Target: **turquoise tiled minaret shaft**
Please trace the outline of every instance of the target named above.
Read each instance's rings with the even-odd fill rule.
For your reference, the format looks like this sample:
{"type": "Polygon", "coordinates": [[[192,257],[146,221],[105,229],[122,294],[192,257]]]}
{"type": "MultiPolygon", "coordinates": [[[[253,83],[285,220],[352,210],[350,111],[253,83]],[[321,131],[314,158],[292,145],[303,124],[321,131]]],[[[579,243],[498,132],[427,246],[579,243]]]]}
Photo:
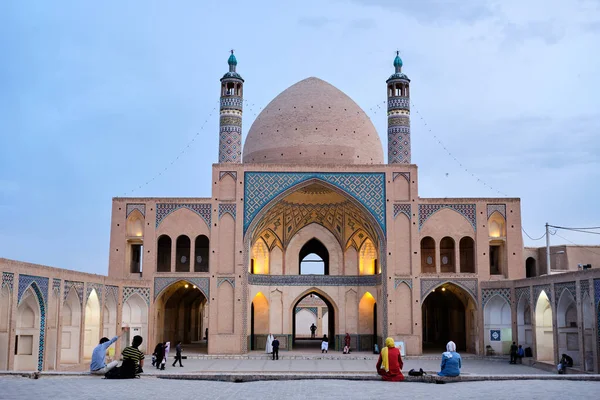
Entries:
{"type": "Polygon", "coordinates": [[[395,73],[388,78],[387,83],[388,92],[387,96],[388,112],[388,163],[392,164],[400,163],[411,164],[410,123],[410,97],[409,88],[410,80],[405,74],[401,72],[403,64],[398,51],[394,61],[395,73]]]}
{"type": "Polygon", "coordinates": [[[219,163],[241,163],[242,141],[241,143],[242,132],[243,92],[243,85],[244,81],[240,75],[236,72],[237,60],[232,50],[228,60],[229,70],[221,79],[220,116],[219,145],[219,163]]]}

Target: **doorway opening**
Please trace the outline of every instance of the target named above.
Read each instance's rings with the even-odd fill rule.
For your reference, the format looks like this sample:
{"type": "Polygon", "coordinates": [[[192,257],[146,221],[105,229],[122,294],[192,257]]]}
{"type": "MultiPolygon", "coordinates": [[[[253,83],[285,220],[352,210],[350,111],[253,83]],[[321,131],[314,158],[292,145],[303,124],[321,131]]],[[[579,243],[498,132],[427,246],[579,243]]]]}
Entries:
{"type": "Polygon", "coordinates": [[[323,336],[327,335],[329,342],[329,349],[334,351],[335,345],[335,310],[331,302],[325,297],[315,291],[311,291],[299,299],[292,308],[292,342],[293,349],[304,350],[320,350],[323,336]]]}

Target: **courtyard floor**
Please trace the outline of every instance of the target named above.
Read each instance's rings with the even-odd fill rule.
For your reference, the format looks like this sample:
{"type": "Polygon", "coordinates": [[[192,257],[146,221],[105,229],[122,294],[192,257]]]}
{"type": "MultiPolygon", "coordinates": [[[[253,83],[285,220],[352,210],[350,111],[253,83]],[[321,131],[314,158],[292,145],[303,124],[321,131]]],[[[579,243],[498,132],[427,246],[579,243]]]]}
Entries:
{"type": "Polygon", "coordinates": [[[441,385],[403,382],[399,383],[367,381],[362,382],[329,380],[303,381],[272,381],[241,383],[232,383],[207,381],[168,380],[149,377],[133,380],[107,380],[97,377],[46,377],[35,380],[18,377],[0,377],[0,399],[97,399],[101,398],[114,399],[146,399],[151,398],[170,399],[195,399],[228,400],[259,399],[263,400],[276,399],[322,399],[335,400],[404,398],[409,399],[510,399],[519,398],[547,400],[552,399],[595,399],[600,391],[600,382],[562,381],[542,381],[538,380],[501,382],[466,382],[441,385]]]}

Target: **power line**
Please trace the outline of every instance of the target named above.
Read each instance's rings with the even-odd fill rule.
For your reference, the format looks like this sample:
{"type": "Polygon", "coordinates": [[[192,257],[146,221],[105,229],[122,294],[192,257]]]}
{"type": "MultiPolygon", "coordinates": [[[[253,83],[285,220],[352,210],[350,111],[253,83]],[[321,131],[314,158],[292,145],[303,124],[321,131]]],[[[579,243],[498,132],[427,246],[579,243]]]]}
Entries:
{"type": "Polygon", "coordinates": [[[578,230],[591,230],[600,229],[600,227],[579,228],[571,227],[563,227],[559,226],[549,225],[549,226],[560,229],[578,230]]]}
{"type": "Polygon", "coordinates": [[[543,239],[546,235],[546,233],[545,233],[539,238],[534,238],[529,235],[524,229],[522,226],[522,230],[526,235],[530,239],[534,241],[537,241],[543,239]]]}
{"type": "Polygon", "coordinates": [[[557,228],[560,229],[565,230],[578,232],[582,233],[591,234],[600,235],[600,232],[592,232],[578,229],[572,228],[557,228]]]}
{"type": "Polygon", "coordinates": [[[567,241],[568,242],[577,246],[581,246],[582,249],[597,255],[600,255],[600,253],[598,253],[589,249],[584,246],[579,245],[564,237],[558,234],[555,235],[567,241]]]}

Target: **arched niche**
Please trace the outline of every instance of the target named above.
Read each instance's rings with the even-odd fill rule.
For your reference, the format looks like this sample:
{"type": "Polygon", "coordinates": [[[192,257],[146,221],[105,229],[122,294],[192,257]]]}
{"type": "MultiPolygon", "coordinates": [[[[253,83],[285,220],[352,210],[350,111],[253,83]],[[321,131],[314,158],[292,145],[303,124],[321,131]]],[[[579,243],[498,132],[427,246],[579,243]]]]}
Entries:
{"type": "Polygon", "coordinates": [[[126,343],[130,343],[134,336],[139,335],[143,337],[144,341],[139,349],[145,352],[147,348],[148,328],[148,306],[145,300],[137,293],[132,293],[123,304],[122,311],[122,327],[129,327],[129,336],[125,342],[126,343]]]}
{"type": "Polygon", "coordinates": [[[157,241],[157,272],[171,272],[171,262],[172,242],[171,238],[167,235],[160,235],[157,241]]]}
{"type": "Polygon", "coordinates": [[[475,244],[473,238],[466,236],[462,237],[459,243],[460,259],[460,273],[475,273],[475,258],[476,260],[475,251],[475,244]]]}
{"type": "Polygon", "coordinates": [[[270,271],[269,258],[269,251],[266,244],[262,238],[258,238],[252,247],[251,254],[251,268],[250,273],[255,274],[261,274],[268,275],[270,271]]]}
{"type": "Polygon", "coordinates": [[[378,263],[377,250],[374,244],[370,239],[366,239],[363,243],[360,249],[359,254],[359,275],[374,275],[379,273],[378,268],[378,263]]]}
{"type": "Polygon", "coordinates": [[[538,276],[537,275],[537,271],[536,260],[532,257],[528,257],[526,260],[526,278],[530,278],[538,276]]]}
{"type": "Polygon", "coordinates": [[[10,332],[10,326],[11,300],[11,292],[8,286],[0,284],[0,370],[8,370],[9,339],[11,335],[10,332]]]}
{"type": "Polygon", "coordinates": [[[139,210],[136,209],[130,213],[130,214],[127,218],[126,226],[127,236],[130,237],[137,237],[139,238],[144,236],[144,222],[145,218],[144,217],[139,210]]]}
{"type": "Polygon", "coordinates": [[[63,304],[62,313],[61,353],[61,364],[77,364],[81,362],[80,357],[81,330],[82,314],[82,309],[80,299],[75,288],[73,286],[69,291],[66,299],[63,304]]]}
{"type": "Polygon", "coordinates": [[[524,349],[528,347],[533,347],[533,336],[532,315],[528,296],[524,295],[521,295],[518,302],[517,307],[517,323],[518,335],[519,343],[524,349]]]}
{"type": "Polygon", "coordinates": [[[421,239],[420,245],[421,255],[421,273],[436,273],[436,259],[435,242],[433,238],[428,236],[421,239]]]}
{"type": "Polygon", "coordinates": [[[93,350],[98,343],[100,338],[100,314],[101,310],[98,295],[94,288],[90,293],[86,303],[85,312],[84,337],[84,360],[91,360],[93,350]]]}
{"type": "Polygon", "coordinates": [[[566,354],[573,358],[574,365],[580,365],[579,347],[579,335],[577,309],[577,304],[571,292],[565,288],[560,295],[556,313],[558,337],[558,355],[566,354]]]}
{"type": "Polygon", "coordinates": [[[16,329],[15,333],[16,337],[14,363],[14,369],[17,371],[34,371],[39,369],[40,328],[41,320],[41,309],[35,292],[33,288],[29,287],[23,295],[17,308],[16,329]]]}
{"type": "MultiPolygon", "coordinates": [[[[329,230],[318,224],[312,223],[299,230],[290,241],[284,253],[285,263],[285,275],[300,275],[300,260],[302,260],[300,253],[301,249],[312,239],[314,239],[322,244],[327,251],[328,257],[328,275],[339,275],[341,271],[341,265],[343,258],[343,254],[341,246],[335,237],[329,230]]],[[[305,254],[311,254],[311,252],[305,254]]]]}
{"type": "Polygon", "coordinates": [[[537,360],[540,361],[554,362],[554,350],[553,327],[552,323],[553,317],[553,311],[548,297],[545,291],[541,291],[536,302],[535,311],[536,348],[537,360]]]}
{"type": "Polygon", "coordinates": [[[442,273],[455,273],[455,243],[453,238],[445,236],[440,242],[440,269],[442,273]]]}
{"type": "Polygon", "coordinates": [[[189,237],[185,235],[179,235],[176,241],[176,261],[175,259],[176,272],[190,272],[190,261],[191,245],[191,241],[189,237]]]}
{"type": "Polygon", "coordinates": [[[506,222],[504,217],[498,212],[494,212],[488,219],[488,234],[490,238],[506,238],[506,222]]]}
{"type": "Polygon", "coordinates": [[[209,272],[210,243],[209,238],[205,235],[200,235],[195,238],[194,264],[194,272],[209,272]]]}
{"type": "Polygon", "coordinates": [[[117,333],[117,305],[116,300],[112,294],[106,296],[104,303],[103,316],[103,332],[102,336],[110,338],[114,337],[117,333]]]}
{"type": "Polygon", "coordinates": [[[509,354],[513,338],[512,331],[511,310],[510,305],[507,300],[498,295],[494,295],[489,299],[484,307],[484,344],[487,348],[488,344],[498,354],[509,354]]]}

